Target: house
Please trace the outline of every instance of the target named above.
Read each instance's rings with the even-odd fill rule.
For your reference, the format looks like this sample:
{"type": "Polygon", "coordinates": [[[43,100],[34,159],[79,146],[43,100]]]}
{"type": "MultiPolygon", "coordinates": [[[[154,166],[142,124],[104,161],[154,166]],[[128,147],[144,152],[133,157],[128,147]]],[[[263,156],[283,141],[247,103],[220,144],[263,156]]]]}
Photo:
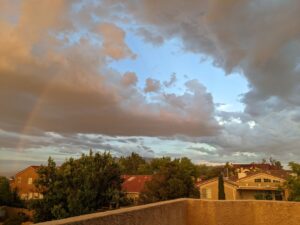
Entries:
{"type": "Polygon", "coordinates": [[[37,199],[44,197],[36,190],[34,183],[35,179],[38,177],[37,170],[40,166],[30,166],[17,173],[14,178],[11,182],[11,187],[13,188],[17,188],[20,198],[24,200],[37,199]]]}
{"type": "Polygon", "coordinates": [[[125,180],[124,181],[122,185],[122,189],[125,193],[127,197],[131,199],[135,202],[137,202],[138,199],[140,194],[144,187],[146,182],[151,180],[152,179],[152,175],[124,175],[121,177],[125,180]]]}
{"type": "MultiPolygon", "coordinates": [[[[266,171],[250,172],[240,175],[234,177],[224,178],[224,188],[226,200],[252,200],[256,199],[277,200],[287,200],[288,194],[287,190],[283,189],[283,184],[284,184],[288,175],[285,170],[269,170],[271,171],[266,171]]],[[[201,199],[216,200],[218,199],[218,178],[214,178],[200,183],[199,186],[201,199]]]]}

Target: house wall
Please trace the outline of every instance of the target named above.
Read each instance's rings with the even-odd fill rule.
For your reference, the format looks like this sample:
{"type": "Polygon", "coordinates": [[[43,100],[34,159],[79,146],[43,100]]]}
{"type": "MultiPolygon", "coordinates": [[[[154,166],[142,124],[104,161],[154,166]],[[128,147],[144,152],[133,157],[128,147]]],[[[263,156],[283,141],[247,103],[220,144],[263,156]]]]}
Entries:
{"type": "Polygon", "coordinates": [[[15,188],[15,187],[18,189],[21,199],[25,199],[40,198],[42,197],[37,191],[34,185],[34,181],[38,178],[38,175],[33,167],[28,167],[28,168],[21,172],[16,175],[15,178],[14,182],[12,183],[12,187],[15,188]],[[29,184],[29,180],[30,178],[32,182],[30,183],[29,184]]]}
{"type": "Polygon", "coordinates": [[[244,178],[237,181],[238,184],[243,184],[256,185],[264,186],[271,185],[277,186],[282,184],[286,181],[285,180],[278,177],[273,176],[265,173],[259,173],[259,174],[252,176],[248,178],[244,178]],[[264,179],[269,179],[272,181],[270,182],[264,182],[264,179]],[[262,182],[255,182],[255,179],[261,179],[262,182]],[[276,181],[280,181],[278,183],[276,182],[275,184],[274,180],[276,181]]]}
{"type": "MultiPolygon", "coordinates": [[[[218,200],[218,180],[216,180],[214,181],[200,186],[200,198],[203,199],[203,193],[204,189],[210,189],[211,191],[211,198],[206,200],[218,200]]],[[[231,185],[224,182],[224,188],[226,199],[227,200],[235,200],[236,198],[236,189],[231,185]]]]}

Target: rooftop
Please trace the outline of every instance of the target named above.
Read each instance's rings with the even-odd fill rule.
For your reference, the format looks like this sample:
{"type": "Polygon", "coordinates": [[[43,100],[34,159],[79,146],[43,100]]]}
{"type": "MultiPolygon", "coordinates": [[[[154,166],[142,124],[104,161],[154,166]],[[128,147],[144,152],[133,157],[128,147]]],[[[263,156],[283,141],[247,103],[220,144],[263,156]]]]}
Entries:
{"type": "Polygon", "coordinates": [[[140,193],[144,187],[144,186],[146,182],[151,180],[152,178],[152,176],[150,175],[126,175],[122,176],[124,179],[124,181],[122,185],[122,189],[127,192],[131,192],[140,193]]]}

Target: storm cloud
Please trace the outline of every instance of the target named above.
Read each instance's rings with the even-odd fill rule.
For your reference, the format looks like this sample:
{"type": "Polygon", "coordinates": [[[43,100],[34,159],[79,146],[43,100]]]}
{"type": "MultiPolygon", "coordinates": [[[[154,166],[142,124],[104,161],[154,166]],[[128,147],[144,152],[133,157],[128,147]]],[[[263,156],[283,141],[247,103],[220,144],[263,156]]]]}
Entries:
{"type": "Polygon", "coordinates": [[[146,0],[120,1],[114,0],[92,1],[74,1],[46,0],[38,3],[34,0],[27,1],[0,1],[0,128],[1,148],[13,150],[15,142],[16,148],[40,148],[51,145],[54,141],[66,152],[79,152],[84,148],[106,149],[110,148],[118,154],[138,151],[143,154],[164,153],[176,156],[185,154],[193,158],[216,162],[234,160],[252,161],[271,156],[278,157],[284,161],[299,160],[300,110],[300,2],[296,0],[279,1],[269,0],[256,0],[252,1],[240,0],[192,0],[188,1],[174,0],[146,0]],[[133,61],[139,58],[139,44],[128,46],[128,31],[140,37],[142,41],[153,44],[155,49],[175,39],[180,41],[182,51],[199,55],[199,60],[212,60],[214,66],[222,69],[229,76],[234,73],[240,74],[248,81],[249,89],[239,97],[245,108],[239,112],[225,112],[217,108],[221,103],[214,102],[213,96],[203,84],[196,79],[189,80],[177,71],[168,80],[158,79],[158,75],[151,77],[147,74],[145,79],[135,70],[129,67],[125,73],[112,68],[111,63],[129,60],[133,61]],[[159,146],[157,142],[147,145],[137,137],[144,138],[151,137],[158,138],[162,144],[171,140],[186,148],[179,152],[170,152],[152,147],[159,146]],[[179,82],[184,83],[179,91],[173,92],[179,82]],[[128,147],[118,146],[118,140],[128,147]]]}

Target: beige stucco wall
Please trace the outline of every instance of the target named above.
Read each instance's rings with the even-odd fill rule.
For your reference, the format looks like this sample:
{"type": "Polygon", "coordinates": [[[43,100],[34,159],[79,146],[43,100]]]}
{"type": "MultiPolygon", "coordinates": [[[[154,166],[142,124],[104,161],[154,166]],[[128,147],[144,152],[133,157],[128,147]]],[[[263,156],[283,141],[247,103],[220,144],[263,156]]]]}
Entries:
{"type": "MultiPolygon", "coordinates": [[[[262,180],[262,184],[264,183],[263,180],[264,179],[266,178],[271,180],[271,182],[272,184],[273,180],[276,180],[280,182],[277,184],[281,184],[285,182],[285,180],[281,178],[273,176],[269,174],[263,173],[259,173],[259,174],[248,177],[241,179],[238,181],[237,182],[237,183],[242,182],[253,182],[254,184],[255,180],[256,179],[260,179],[262,180]]],[[[268,182],[267,184],[269,184],[268,182]]]]}
{"type": "Polygon", "coordinates": [[[290,202],[264,201],[209,201],[194,199],[177,199],[179,200],[169,201],[117,210],[92,214],[44,223],[41,224],[46,225],[62,224],[83,225],[88,224],[95,225],[181,225],[300,225],[300,203],[290,202]]]}
{"type": "MultiPolygon", "coordinates": [[[[203,189],[208,188],[210,188],[211,189],[212,197],[210,200],[218,200],[218,180],[215,180],[215,181],[204,184],[200,186],[200,198],[202,198],[201,195],[202,192],[203,194],[203,189]]],[[[231,185],[225,182],[224,183],[224,188],[226,200],[235,200],[236,198],[236,189],[231,185]]]]}
{"type": "Polygon", "coordinates": [[[48,225],[68,224],[77,225],[186,225],[187,206],[188,202],[184,199],[177,199],[179,200],[168,201],[157,203],[121,209],[99,213],[90,214],[76,217],[42,223],[39,224],[48,225]]]}
{"type": "Polygon", "coordinates": [[[188,206],[187,225],[300,225],[300,203],[271,201],[214,201],[194,200],[190,200],[188,206]]]}

